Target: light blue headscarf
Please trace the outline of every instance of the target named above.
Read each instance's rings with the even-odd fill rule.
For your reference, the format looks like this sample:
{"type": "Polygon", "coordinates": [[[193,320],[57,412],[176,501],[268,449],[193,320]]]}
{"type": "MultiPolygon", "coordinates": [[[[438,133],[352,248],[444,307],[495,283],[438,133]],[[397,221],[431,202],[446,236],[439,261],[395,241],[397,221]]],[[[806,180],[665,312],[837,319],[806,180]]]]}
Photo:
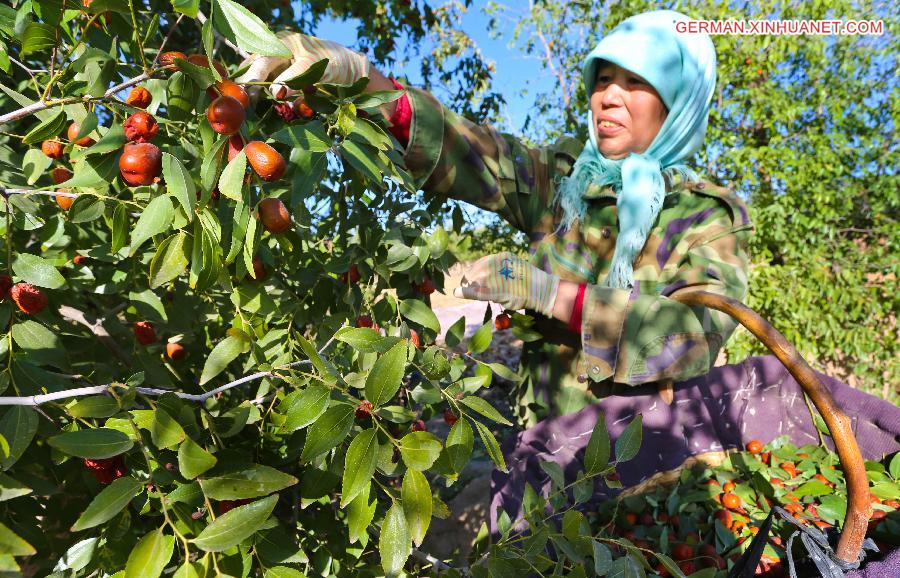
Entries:
{"type": "Polygon", "coordinates": [[[612,186],[616,192],[619,231],[610,272],[602,284],[607,287],[626,288],[633,286],[633,264],[660,212],[665,195],[665,177],[697,180],[697,174],[682,162],[700,148],[705,136],[709,110],[716,83],[716,53],[708,34],[680,34],[675,31],[675,20],[690,21],[689,17],[671,10],[660,10],[639,14],[626,19],[603,38],[585,60],[583,67],[583,81],[588,98],[593,91],[599,59],[609,61],[646,79],[657,91],[668,110],[667,119],[645,153],[633,153],[620,160],[608,160],[598,151],[593,111],[588,110],[590,137],[575,164],[571,175],[561,179],[555,200],[565,213],[561,227],[569,228],[576,219],[585,219],[589,185],[612,186]]]}

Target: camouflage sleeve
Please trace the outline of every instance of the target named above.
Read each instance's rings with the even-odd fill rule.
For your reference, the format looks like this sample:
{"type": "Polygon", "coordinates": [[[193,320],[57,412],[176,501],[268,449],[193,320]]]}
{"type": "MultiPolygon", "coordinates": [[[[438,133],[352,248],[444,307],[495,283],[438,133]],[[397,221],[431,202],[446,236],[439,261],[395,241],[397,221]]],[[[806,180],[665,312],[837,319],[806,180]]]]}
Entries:
{"type": "Polygon", "coordinates": [[[557,154],[555,146],[529,148],[514,136],[499,132],[489,125],[478,125],[448,109],[426,90],[407,86],[412,112],[409,141],[404,158],[406,165],[417,186],[430,196],[445,196],[465,201],[484,209],[497,213],[515,227],[527,233],[531,232],[548,209],[553,190],[550,180],[550,163],[558,163],[553,170],[567,172],[564,163],[575,162],[566,154],[557,154]]]}
{"type": "Polygon", "coordinates": [[[736,225],[726,207],[722,206],[683,238],[682,242],[690,245],[678,263],[677,272],[656,284],[636,283],[632,290],[590,286],[585,296],[582,325],[583,365],[580,372],[598,381],[612,377],[615,382],[634,385],[663,380],[682,381],[707,373],[714,365],[718,353],[738,324],[727,314],[700,306],[687,306],[670,298],[680,292],[703,290],[743,301],[747,293],[749,260],[748,242],[753,227],[745,221],[736,225]]]}

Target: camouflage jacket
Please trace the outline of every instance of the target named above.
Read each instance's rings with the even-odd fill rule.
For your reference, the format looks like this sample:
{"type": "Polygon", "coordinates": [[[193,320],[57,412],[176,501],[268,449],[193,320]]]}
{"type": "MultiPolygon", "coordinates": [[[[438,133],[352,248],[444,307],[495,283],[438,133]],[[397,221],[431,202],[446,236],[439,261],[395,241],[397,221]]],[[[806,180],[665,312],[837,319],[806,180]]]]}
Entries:
{"type": "Polygon", "coordinates": [[[634,266],[634,289],[614,289],[598,286],[609,270],[617,236],[616,196],[611,188],[594,187],[585,194],[590,200],[587,219],[566,231],[557,231],[561,214],[551,206],[559,176],[568,175],[584,145],[580,140],[565,136],[549,147],[528,148],[512,135],[498,133],[492,126],[479,126],[447,109],[429,92],[408,86],[412,115],[409,140],[404,159],[417,184],[426,194],[453,197],[494,212],[529,236],[531,263],[566,280],[587,283],[580,336],[561,322],[534,314],[543,339],[525,345],[519,370],[523,380],[516,392],[520,418],[528,426],[545,417],[576,412],[616,384],[636,385],[650,382],[679,381],[707,373],[737,323],[728,315],[699,306],[689,307],[669,298],[677,292],[703,290],[743,300],[747,292],[748,239],[753,229],[744,203],[728,189],[709,182],[667,182],[667,194],[659,218],[634,266]]]}

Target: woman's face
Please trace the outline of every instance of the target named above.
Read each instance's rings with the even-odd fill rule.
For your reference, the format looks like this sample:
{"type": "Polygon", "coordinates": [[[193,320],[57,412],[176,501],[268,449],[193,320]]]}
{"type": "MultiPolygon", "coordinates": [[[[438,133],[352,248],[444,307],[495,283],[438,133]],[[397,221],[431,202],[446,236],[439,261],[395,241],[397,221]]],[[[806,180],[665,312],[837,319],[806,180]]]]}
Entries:
{"type": "Polygon", "coordinates": [[[598,150],[607,158],[613,160],[622,159],[631,153],[641,153],[647,150],[664,123],[668,111],[656,90],[640,76],[609,62],[601,60],[598,67],[595,85],[591,96],[590,103],[594,119],[598,150]]]}

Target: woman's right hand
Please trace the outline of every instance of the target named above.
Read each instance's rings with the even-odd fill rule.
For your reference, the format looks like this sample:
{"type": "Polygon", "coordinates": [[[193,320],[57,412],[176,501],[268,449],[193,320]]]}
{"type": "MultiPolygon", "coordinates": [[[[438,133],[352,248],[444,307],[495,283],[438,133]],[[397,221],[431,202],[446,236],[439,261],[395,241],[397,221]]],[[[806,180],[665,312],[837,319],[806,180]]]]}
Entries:
{"type": "MultiPolygon", "coordinates": [[[[334,42],[299,33],[283,31],[277,34],[292,53],[292,58],[253,55],[242,63],[241,68],[250,63],[250,68],[235,81],[239,83],[272,81],[269,92],[276,98],[286,98],[300,91],[286,88],[285,82],[303,73],[314,63],[325,58],[330,60],[321,81],[329,83],[352,84],[361,77],[369,76],[371,66],[367,57],[334,42]]],[[[251,84],[251,95],[256,97],[259,89],[254,90],[251,84]]]]}

